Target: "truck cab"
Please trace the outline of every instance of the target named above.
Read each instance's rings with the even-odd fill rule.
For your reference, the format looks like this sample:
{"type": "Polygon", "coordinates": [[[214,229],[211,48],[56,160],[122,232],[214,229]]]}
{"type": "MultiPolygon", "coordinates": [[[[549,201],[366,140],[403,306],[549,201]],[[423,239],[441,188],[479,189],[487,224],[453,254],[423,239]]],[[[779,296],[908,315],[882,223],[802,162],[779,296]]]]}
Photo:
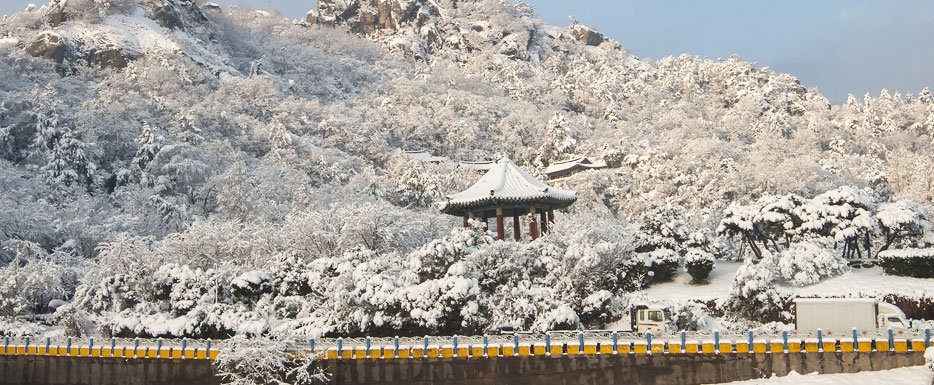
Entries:
{"type": "Polygon", "coordinates": [[[877,324],[879,328],[885,329],[889,328],[894,329],[910,329],[910,322],[906,320],[906,317],[903,311],[896,306],[885,302],[878,302],[878,309],[877,324]]]}
{"type": "Polygon", "coordinates": [[[631,323],[633,331],[642,332],[664,333],[673,332],[677,330],[672,318],[670,308],[666,307],[649,305],[638,305],[633,307],[631,314],[631,323]]]}

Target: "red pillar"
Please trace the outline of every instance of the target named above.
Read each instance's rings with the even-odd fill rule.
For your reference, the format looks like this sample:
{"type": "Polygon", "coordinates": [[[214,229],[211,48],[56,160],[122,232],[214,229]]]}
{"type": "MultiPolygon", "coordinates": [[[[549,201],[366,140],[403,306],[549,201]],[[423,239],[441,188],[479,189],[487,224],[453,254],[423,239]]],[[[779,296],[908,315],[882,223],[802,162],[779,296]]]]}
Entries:
{"type": "Polygon", "coordinates": [[[551,209],[549,210],[548,211],[548,220],[550,223],[554,223],[554,211],[555,210],[551,209]]]}
{"type": "Polygon", "coordinates": [[[541,221],[541,231],[543,235],[548,232],[548,228],[547,213],[546,211],[542,211],[540,215],[541,221]]]}
{"type": "Polygon", "coordinates": [[[463,227],[465,228],[469,228],[468,215],[465,214],[463,217],[463,227]]]}
{"type": "Polygon", "coordinates": [[[504,240],[504,229],[503,210],[498,208],[496,210],[496,217],[497,235],[497,239],[504,240]]]}
{"type": "Polygon", "coordinates": [[[537,239],[538,235],[537,222],[536,224],[537,219],[535,210],[536,209],[532,208],[530,214],[530,218],[531,220],[529,225],[530,233],[531,238],[533,241],[537,239]]]}
{"type": "Polygon", "coordinates": [[[520,222],[519,215],[514,213],[513,218],[513,226],[514,238],[516,241],[520,241],[521,237],[520,222]]]}

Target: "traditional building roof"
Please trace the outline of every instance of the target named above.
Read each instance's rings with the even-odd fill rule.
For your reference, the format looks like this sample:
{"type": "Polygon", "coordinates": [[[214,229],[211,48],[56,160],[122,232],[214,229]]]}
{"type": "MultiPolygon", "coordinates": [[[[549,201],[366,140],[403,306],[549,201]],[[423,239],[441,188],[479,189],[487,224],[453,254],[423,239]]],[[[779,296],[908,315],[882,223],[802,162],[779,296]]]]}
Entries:
{"type": "Polygon", "coordinates": [[[601,161],[596,161],[586,157],[580,157],[554,163],[548,166],[545,171],[546,175],[551,179],[567,176],[576,172],[588,169],[597,169],[606,168],[607,164],[601,161]]]}
{"type": "Polygon", "coordinates": [[[496,166],[496,162],[492,161],[462,161],[457,164],[462,167],[469,168],[476,171],[488,171],[496,166]]]}
{"type": "Polygon", "coordinates": [[[448,159],[448,158],[441,156],[436,156],[431,154],[426,151],[422,150],[404,150],[405,155],[411,158],[418,160],[422,162],[431,163],[439,163],[444,161],[448,159]]]}
{"type": "Polygon", "coordinates": [[[540,209],[558,209],[567,207],[577,200],[576,192],[553,187],[546,184],[527,174],[509,159],[504,157],[497,162],[494,166],[475,183],[467,189],[459,193],[448,196],[448,200],[440,210],[444,213],[461,216],[471,211],[480,211],[501,208],[533,207],[540,209]]]}

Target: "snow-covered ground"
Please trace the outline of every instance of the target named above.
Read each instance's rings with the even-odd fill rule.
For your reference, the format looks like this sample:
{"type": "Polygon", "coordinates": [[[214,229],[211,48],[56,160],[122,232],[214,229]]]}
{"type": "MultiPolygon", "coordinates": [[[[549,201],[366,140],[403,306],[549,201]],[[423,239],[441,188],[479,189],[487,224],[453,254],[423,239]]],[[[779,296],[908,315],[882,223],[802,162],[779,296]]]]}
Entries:
{"type": "MultiPolygon", "coordinates": [[[[934,297],[934,280],[884,275],[880,267],[873,268],[854,269],[839,276],[830,278],[813,285],[802,287],[780,286],[779,291],[785,293],[796,293],[800,296],[845,297],[880,297],[881,295],[894,293],[909,297],[934,297]]],[[[679,271],[672,282],[653,285],[645,291],[647,298],[659,301],[714,300],[728,295],[734,275],[741,263],[718,261],[707,284],[697,285],[690,284],[691,277],[683,271],[679,271]]]]}
{"type": "Polygon", "coordinates": [[[747,385],[756,384],[779,385],[785,384],[792,385],[839,385],[862,384],[909,385],[930,385],[934,376],[931,371],[923,366],[916,366],[889,370],[854,373],[850,374],[801,374],[793,373],[787,376],[734,382],[728,383],[735,385],[747,385]]]}
{"type": "Polygon", "coordinates": [[[798,288],[782,288],[783,291],[793,291],[802,296],[860,296],[867,297],[893,293],[908,297],[934,297],[934,280],[928,279],[884,275],[880,267],[864,269],[855,269],[842,275],[822,281],[814,285],[798,288]]]}
{"type": "Polygon", "coordinates": [[[733,278],[741,262],[728,262],[718,261],[716,266],[710,275],[708,283],[699,285],[690,284],[691,278],[685,271],[680,270],[671,282],[653,285],[645,291],[648,298],[654,301],[668,300],[673,301],[700,300],[706,301],[721,298],[729,293],[733,278]]]}

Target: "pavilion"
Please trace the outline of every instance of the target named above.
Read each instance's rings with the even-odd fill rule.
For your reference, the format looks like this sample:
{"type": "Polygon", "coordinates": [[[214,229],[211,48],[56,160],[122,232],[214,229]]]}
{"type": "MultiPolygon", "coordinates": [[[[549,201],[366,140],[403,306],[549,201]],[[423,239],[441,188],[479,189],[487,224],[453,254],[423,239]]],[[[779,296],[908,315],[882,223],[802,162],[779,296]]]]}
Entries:
{"type": "Polygon", "coordinates": [[[571,176],[581,171],[607,168],[607,163],[586,157],[575,158],[553,163],[545,169],[545,173],[549,179],[549,183],[561,183],[565,181],[571,176]]]}
{"type": "Polygon", "coordinates": [[[475,183],[464,191],[449,196],[441,209],[442,213],[463,217],[465,227],[469,226],[468,220],[480,217],[485,222],[487,218],[496,217],[497,238],[503,240],[505,235],[504,216],[513,216],[513,231],[515,240],[520,240],[520,217],[529,214],[529,230],[532,241],[539,236],[537,224],[540,216],[542,234],[548,231],[548,223],[554,221],[554,210],[568,207],[576,201],[576,192],[552,187],[526,173],[508,158],[504,157],[498,161],[475,183]]]}

